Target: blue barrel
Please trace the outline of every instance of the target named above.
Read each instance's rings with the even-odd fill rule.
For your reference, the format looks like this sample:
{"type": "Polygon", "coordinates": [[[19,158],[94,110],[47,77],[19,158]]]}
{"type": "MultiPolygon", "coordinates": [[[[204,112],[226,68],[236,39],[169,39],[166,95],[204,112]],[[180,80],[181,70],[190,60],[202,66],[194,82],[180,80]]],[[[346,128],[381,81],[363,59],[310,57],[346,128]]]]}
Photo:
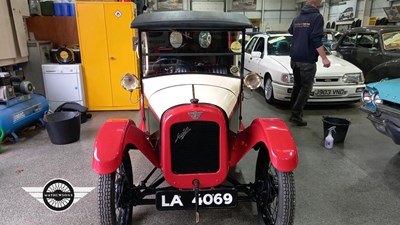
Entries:
{"type": "Polygon", "coordinates": [[[46,98],[40,95],[34,94],[25,94],[12,99],[0,105],[0,137],[4,137],[14,132],[43,118],[44,114],[48,111],[49,107],[48,102],[46,98]]]}

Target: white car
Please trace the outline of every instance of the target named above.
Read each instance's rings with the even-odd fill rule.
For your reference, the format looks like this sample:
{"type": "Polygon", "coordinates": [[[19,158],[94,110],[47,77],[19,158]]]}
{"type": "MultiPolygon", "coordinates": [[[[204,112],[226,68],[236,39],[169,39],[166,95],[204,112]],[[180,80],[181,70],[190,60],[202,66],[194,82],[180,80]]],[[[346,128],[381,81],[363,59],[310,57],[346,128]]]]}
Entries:
{"type": "MultiPolygon", "coordinates": [[[[265,33],[254,35],[246,45],[244,66],[245,70],[255,72],[264,77],[261,86],[264,90],[265,98],[268,103],[272,103],[276,100],[281,101],[290,101],[294,81],[293,74],[290,64],[290,48],[292,36],[289,34],[272,34],[265,33]]],[[[331,63],[329,68],[324,68],[321,61],[317,61],[317,70],[312,91],[308,102],[318,102],[322,103],[335,102],[356,102],[360,100],[361,93],[364,89],[364,79],[362,71],[352,64],[332,54],[326,48],[326,52],[331,63]]]]}
{"type": "Polygon", "coordinates": [[[353,7],[349,7],[347,8],[342,12],[341,12],[339,16],[339,20],[345,20],[352,19],[354,16],[353,10],[354,11],[353,7]]]}

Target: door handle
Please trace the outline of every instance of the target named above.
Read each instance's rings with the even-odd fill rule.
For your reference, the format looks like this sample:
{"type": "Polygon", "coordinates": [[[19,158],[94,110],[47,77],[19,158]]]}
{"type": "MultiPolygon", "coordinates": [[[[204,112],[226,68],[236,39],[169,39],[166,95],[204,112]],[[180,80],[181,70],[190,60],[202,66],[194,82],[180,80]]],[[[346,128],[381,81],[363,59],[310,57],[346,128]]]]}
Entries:
{"type": "Polygon", "coordinates": [[[116,58],[113,56],[110,57],[111,60],[115,60],[116,58]]]}

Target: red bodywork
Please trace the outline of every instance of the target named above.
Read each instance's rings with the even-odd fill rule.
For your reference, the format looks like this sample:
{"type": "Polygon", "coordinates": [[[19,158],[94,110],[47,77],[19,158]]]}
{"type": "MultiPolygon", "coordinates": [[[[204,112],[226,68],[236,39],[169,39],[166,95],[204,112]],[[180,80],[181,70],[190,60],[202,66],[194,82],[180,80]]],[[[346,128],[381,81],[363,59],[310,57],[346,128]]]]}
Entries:
{"type": "Polygon", "coordinates": [[[182,188],[193,188],[193,180],[198,179],[200,186],[200,188],[217,186],[225,180],[228,173],[228,162],[229,156],[228,132],[226,122],[226,118],[224,114],[220,109],[213,106],[201,104],[191,104],[189,105],[179,106],[167,111],[163,117],[162,124],[163,124],[162,129],[164,131],[161,138],[162,142],[161,146],[163,146],[161,153],[162,169],[166,180],[171,186],[182,188]],[[219,124],[220,132],[220,148],[219,146],[220,159],[219,163],[220,167],[219,171],[212,173],[186,174],[174,174],[172,171],[171,161],[170,139],[170,127],[174,124],[181,122],[190,121],[194,120],[189,114],[188,112],[202,113],[196,121],[211,121],[219,124]]]}
{"type": "Polygon", "coordinates": [[[282,120],[274,118],[258,118],[253,121],[250,126],[236,134],[228,131],[227,118],[221,109],[211,105],[203,104],[191,104],[187,105],[182,105],[169,110],[163,115],[161,129],[161,149],[155,149],[156,144],[152,142],[150,136],[138,128],[133,121],[126,119],[112,119],[107,121],[100,129],[95,142],[92,167],[98,174],[106,174],[114,172],[121,163],[123,151],[127,148],[136,149],[140,150],[149,160],[156,167],[162,169],[166,181],[172,186],[183,189],[194,187],[193,180],[196,179],[200,181],[200,188],[210,187],[214,187],[222,183],[226,178],[229,168],[235,166],[245,154],[257,144],[263,142],[267,147],[271,161],[275,168],[281,171],[288,172],[293,170],[297,167],[298,161],[298,157],[296,147],[291,134],[288,128],[282,120]],[[169,145],[170,135],[168,131],[173,124],[180,122],[193,120],[204,121],[212,121],[218,123],[220,128],[220,166],[218,171],[214,173],[184,174],[173,174],[171,167],[171,153],[169,145]],[[190,112],[201,113],[200,118],[194,118],[189,114],[190,112]]]}

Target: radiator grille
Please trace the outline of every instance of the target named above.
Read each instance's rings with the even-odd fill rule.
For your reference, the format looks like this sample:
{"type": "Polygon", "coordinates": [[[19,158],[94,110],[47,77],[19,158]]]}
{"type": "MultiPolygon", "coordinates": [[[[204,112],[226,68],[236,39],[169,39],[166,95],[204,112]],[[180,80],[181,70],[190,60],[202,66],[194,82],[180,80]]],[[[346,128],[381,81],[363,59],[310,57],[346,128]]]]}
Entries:
{"type": "Polygon", "coordinates": [[[213,173],[219,171],[219,161],[220,157],[219,150],[220,143],[219,142],[219,126],[216,122],[202,121],[191,121],[189,122],[178,123],[171,126],[171,160],[173,173],[178,174],[205,173],[213,173]]]}

